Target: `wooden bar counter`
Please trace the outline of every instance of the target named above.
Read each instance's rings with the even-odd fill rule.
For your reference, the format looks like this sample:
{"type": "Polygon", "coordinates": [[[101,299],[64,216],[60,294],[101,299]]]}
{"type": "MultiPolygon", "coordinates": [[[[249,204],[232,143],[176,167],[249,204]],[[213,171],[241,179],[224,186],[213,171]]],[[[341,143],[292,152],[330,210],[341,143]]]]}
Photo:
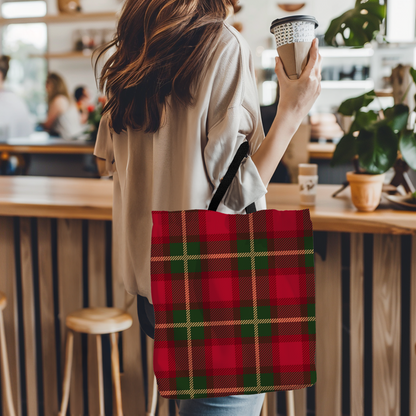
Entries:
{"type": "MultiPolygon", "coordinates": [[[[111,220],[112,216],[112,180],[17,177],[0,177],[0,290],[7,295],[8,305],[4,312],[13,394],[17,414],[30,416],[57,415],[61,393],[65,338],[65,318],[68,313],[87,306],[116,306],[128,310],[134,319],[134,326],[122,335],[120,342],[124,415],[145,416],[145,377],[149,375],[152,344],[140,331],[137,318],[135,298],[125,292],[117,266],[112,260],[111,220]],[[142,356],[146,353],[148,365],[143,365],[142,356]]],[[[316,267],[317,369],[318,383],[312,388],[295,392],[296,415],[339,416],[343,415],[366,416],[416,416],[416,212],[396,211],[382,205],[375,213],[358,213],[352,205],[348,190],[335,199],[330,197],[338,186],[319,186],[316,206],[310,210],[315,232],[316,267]]],[[[95,340],[79,335],[74,344],[75,351],[70,404],[70,415],[99,415],[95,340]]],[[[269,185],[268,207],[283,210],[301,209],[297,185],[269,185]]],[[[112,412],[111,387],[109,380],[109,343],[104,338],[103,345],[106,381],[106,414],[112,412]]],[[[266,416],[275,416],[277,412],[276,397],[280,409],[284,394],[268,394],[266,416]]],[[[172,407],[167,400],[159,399],[159,415],[167,416],[172,407]]],[[[7,413],[3,402],[3,415],[7,413]]]]}

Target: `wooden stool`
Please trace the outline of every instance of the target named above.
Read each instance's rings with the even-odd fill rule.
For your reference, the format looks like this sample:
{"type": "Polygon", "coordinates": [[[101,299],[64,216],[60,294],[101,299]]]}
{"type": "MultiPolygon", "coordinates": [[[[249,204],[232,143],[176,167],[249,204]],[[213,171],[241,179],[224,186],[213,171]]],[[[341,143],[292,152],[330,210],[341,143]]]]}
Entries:
{"type": "Polygon", "coordinates": [[[11,386],[9,368],[8,361],[7,348],[5,334],[3,315],[2,311],[6,308],[7,302],[6,296],[0,291],[0,355],[2,378],[5,395],[5,401],[7,410],[9,416],[15,416],[15,412],[14,407],[11,386]]]}
{"type": "Polygon", "coordinates": [[[73,353],[73,340],[74,332],[96,335],[97,347],[99,390],[99,400],[100,416],[104,416],[103,368],[102,363],[101,335],[110,334],[111,346],[111,354],[112,376],[114,387],[116,415],[123,416],[122,406],[119,361],[118,340],[117,333],[125,330],[131,327],[133,322],[132,318],[128,313],[116,308],[88,308],[69,314],[66,319],[66,325],[69,330],[67,335],[65,365],[63,387],[62,403],[61,405],[60,416],[65,416],[67,409],[69,396],[73,353]]]}

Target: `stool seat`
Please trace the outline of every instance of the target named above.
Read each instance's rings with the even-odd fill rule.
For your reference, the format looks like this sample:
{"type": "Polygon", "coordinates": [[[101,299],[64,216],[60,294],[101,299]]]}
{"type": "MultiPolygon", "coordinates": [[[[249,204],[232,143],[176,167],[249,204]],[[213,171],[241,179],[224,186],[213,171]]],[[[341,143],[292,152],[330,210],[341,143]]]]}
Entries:
{"type": "Polygon", "coordinates": [[[100,335],[121,332],[131,327],[133,322],[132,317],[121,309],[115,308],[86,308],[69,314],[66,319],[66,326],[73,331],[82,333],[100,335]]]}
{"type": "Polygon", "coordinates": [[[6,308],[7,304],[7,299],[4,293],[2,292],[0,292],[0,310],[2,311],[6,308]]]}

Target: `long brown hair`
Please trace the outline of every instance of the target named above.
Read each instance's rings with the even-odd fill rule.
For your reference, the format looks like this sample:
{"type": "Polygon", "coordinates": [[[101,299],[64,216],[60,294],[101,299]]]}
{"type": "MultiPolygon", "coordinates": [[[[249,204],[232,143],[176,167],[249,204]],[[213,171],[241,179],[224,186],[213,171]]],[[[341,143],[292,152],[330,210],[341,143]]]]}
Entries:
{"type": "Polygon", "coordinates": [[[51,91],[48,92],[48,104],[50,105],[53,100],[59,95],[63,95],[68,98],[69,101],[70,99],[70,95],[69,95],[67,87],[64,80],[63,79],[59,74],[55,73],[49,73],[46,82],[50,84],[52,86],[51,91]]]}
{"type": "Polygon", "coordinates": [[[95,70],[101,56],[114,46],[117,50],[105,63],[101,72],[100,89],[106,93],[109,100],[102,113],[109,113],[112,127],[117,134],[129,127],[147,132],[156,132],[161,126],[161,114],[167,102],[167,97],[171,96],[175,104],[187,106],[194,102],[192,87],[197,84],[214,52],[214,47],[229,9],[233,4],[233,0],[127,0],[123,8],[115,36],[113,41],[101,48],[96,55],[95,70]]]}
{"type": "Polygon", "coordinates": [[[6,79],[9,68],[9,63],[11,59],[9,56],[5,55],[0,56],[0,72],[3,76],[3,80],[5,80],[6,79]]]}

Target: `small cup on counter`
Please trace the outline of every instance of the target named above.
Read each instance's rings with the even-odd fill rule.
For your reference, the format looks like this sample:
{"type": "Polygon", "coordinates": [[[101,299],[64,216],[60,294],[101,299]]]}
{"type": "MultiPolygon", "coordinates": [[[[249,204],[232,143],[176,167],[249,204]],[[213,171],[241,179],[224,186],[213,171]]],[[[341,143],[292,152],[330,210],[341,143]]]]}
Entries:
{"type": "Polygon", "coordinates": [[[316,202],[316,196],[318,181],[318,165],[314,164],[299,164],[299,174],[298,178],[300,187],[300,204],[306,206],[315,206],[316,202]]]}

